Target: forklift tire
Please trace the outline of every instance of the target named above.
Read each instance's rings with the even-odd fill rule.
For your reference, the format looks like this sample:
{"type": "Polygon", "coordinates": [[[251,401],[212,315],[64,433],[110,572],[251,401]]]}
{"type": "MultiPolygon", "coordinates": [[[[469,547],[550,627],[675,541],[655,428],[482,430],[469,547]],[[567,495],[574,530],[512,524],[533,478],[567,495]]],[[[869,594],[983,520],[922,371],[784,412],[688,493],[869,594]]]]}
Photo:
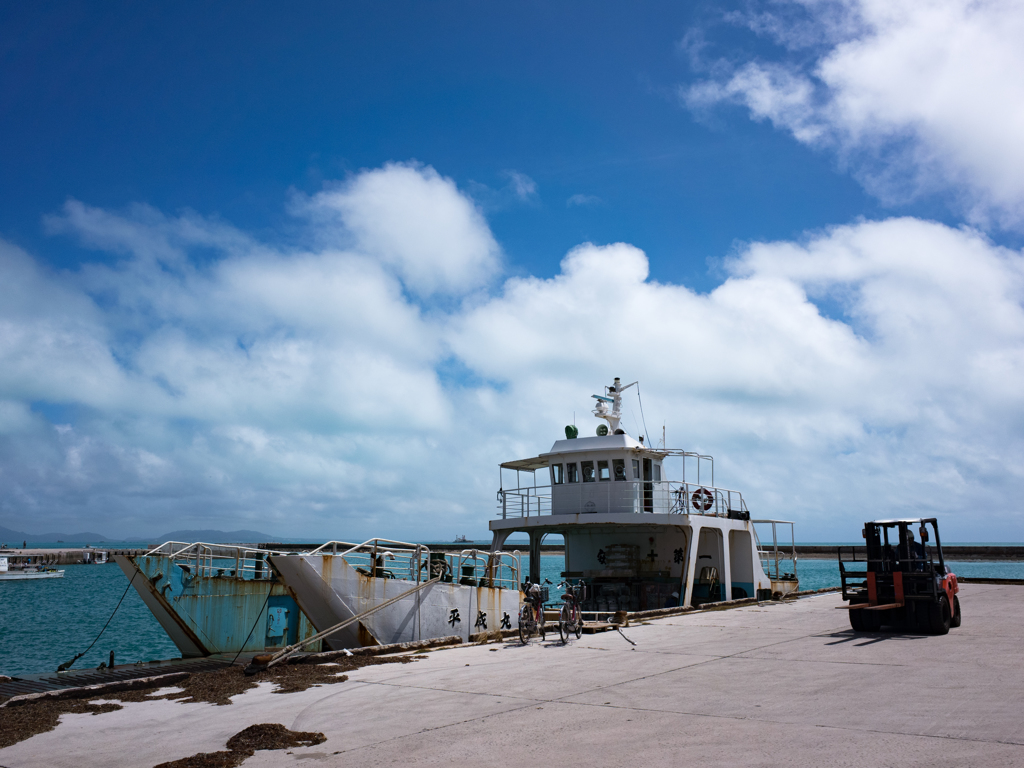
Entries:
{"type": "Polygon", "coordinates": [[[851,628],[856,632],[862,632],[867,631],[864,620],[864,612],[861,608],[860,610],[848,610],[851,628]]]}
{"type": "Polygon", "coordinates": [[[849,610],[850,622],[852,629],[856,632],[869,632],[878,631],[880,627],[880,623],[878,615],[874,612],[869,612],[863,609],[849,610]]]}
{"type": "Polygon", "coordinates": [[[961,611],[958,597],[954,596],[954,604],[952,617],[950,625],[953,629],[961,626],[961,611]]]}
{"type": "Polygon", "coordinates": [[[935,635],[944,635],[948,633],[952,621],[952,617],[948,600],[945,595],[940,595],[938,601],[930,606],[931,633],[935,635]]]}

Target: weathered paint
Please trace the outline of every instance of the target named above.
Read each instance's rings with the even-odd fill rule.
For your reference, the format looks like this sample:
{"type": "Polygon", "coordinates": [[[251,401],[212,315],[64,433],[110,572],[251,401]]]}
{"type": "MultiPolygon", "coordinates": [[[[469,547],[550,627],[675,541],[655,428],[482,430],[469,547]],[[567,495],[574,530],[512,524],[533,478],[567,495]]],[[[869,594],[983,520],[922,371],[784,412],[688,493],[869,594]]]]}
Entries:
{"type": "Polygon", "coordinates": [[[256,652],[280,648],[315,634],[313,624],[302,614],[289,587],[276,579],[248,579],[236,577],[226,570],[220,575],[205,576],[196,569],[184,569],[167,554],[150,554],[131,557],[116,556],[116,561],[184,657],[248,651],[256,652]],[[283,625],[285,632],[275,632],[283,625]]]}
{"type": "MultiPolygon", "coordinates": [[[[519,590],[440,582],[428,586],[324,640],[334,649],[377,643],[386,644],[426,639],[457,634],[465,640],[473,633],[506,627],[517,628],[521,597],[519,590]]],[[[300,606],[320,631],[354,616],[416,586],[416,582],[406,579],[373,577],[359,572],[338,555],[271,556],[268,561],[292,589],[300,606]]]]}

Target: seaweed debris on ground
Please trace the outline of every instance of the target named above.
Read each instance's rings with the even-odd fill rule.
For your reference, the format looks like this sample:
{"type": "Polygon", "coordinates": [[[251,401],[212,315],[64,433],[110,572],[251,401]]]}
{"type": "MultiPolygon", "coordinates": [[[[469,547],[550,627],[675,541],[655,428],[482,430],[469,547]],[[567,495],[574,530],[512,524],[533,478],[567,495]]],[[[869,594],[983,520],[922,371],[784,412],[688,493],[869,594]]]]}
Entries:
{"type": "Polygon", "coordinates": [[[154,768],[235,768],[258,750],[275,750],[317,745],[327,740],[324,734],[319,732],[299,732],[291,731],[281,724],[266,723],[251,725],[229,738],[226,744],[229,750],[209,753],[200,753],[181,759],[160,764],[154,768]]]}
{"type": "MultiPolygon", "coordinates": [[[[274,693],[291,693],[303,691],[313,686],[343,682],[348,679],[344,673],[363,667],[391,663],[410,663],[414,658],[407,656],[379,657],[354,656],[341,658],[326,664],[280,664],[252,676],[245,675],[241,666],[232,666],[214,671],[193,673],[174,687],[181,689],[161,695],[152,695],[162,684],[154,683],[153,688],[92,695],[79,699],[42,698],[0,708],[0,748],[10,746],[33,736],[56,728],[62,715],[68,713],[85,713],[100,714],[121,709],[121,703],[152,701],[164,699],[177,700],[183,703],[204,702],[222,706],[231,704],[231,697],[256,687],[260,682],[273,682],[276,686],[274,693]]],[[[200,765],[216,767],[217,763],[204,763],[200,765]]]]}
{"type": "MultiPolygon", "coordinates": [[[[408,663],[414,660],[407,656],[383,657],[344,657],[326,664],[281,664],[247,676],[241,667],[234,666],[215,671],[192,675],[179,685],[183,691],[168,694],[159,698],[176,699],[186,702],[201,701],[225,706],[231,703],[231,697],[255,687],[260,682],[274,682],[277,687],[275,693],[288,693],[301,692],[312,686],[343,682],[348,679],[343,673],[363,667],[391,663],[408,663]]],[[[111,694],[110,698],[117,699],[124,694],[111,694]]]]}
{"type": "Polygon", "coordinates": [[[22,706],[0,709],[0,748],[8,747],[36,734],[52,730],[56,727],[62,714],[71,713],[83,714],[90,713],[97,715],[122,709],[120,705],[113,703],[94,704],[84,700],[57,700],[49,699],[22,706]]]}

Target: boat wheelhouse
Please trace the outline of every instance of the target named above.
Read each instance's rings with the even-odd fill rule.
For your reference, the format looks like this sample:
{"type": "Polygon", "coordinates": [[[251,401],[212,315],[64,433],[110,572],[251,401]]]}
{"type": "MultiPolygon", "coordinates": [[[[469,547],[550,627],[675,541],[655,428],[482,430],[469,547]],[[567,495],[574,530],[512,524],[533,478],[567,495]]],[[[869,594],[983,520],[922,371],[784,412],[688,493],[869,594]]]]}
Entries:
{"type": "Polygon", "coordinates": [[[599,426],[595,437],[579,437],[576,426],[566,427],[566,437],[555,442],[549,451],[533,458],[501,464],[500,517],[490,523],[493,550],[501,549],[513,533],[527,533],[529,540],[531,582],[540,580],[540,545],[546,535],[560,534],[565,542],[565,578],[586,580],[591,586],[584,609],[591,612],[632,611],[701,604],[750,597],[764,597],[797,590],[795,554],[779,550],[779,527],[788,526],[792,545],[792,522],[752,519],[742,492],[715,485],[713,458],[708,455],[647,445],[643,439],[627,435],[620,425],[622,392],[630,387],[616,379],[597,399],[594,415],[608,423],[599,426]],[[760,546],[755,524],[771,528],[772,548],[760,546]],[[666,462],[675,459],[683,467],[681,480],[668,480],[666,462]],[[505,487],[508,472],[515,472],[515,487],[505,487]],[[537,472],[545,472],[547,483],[537,483],[537,472]]]}

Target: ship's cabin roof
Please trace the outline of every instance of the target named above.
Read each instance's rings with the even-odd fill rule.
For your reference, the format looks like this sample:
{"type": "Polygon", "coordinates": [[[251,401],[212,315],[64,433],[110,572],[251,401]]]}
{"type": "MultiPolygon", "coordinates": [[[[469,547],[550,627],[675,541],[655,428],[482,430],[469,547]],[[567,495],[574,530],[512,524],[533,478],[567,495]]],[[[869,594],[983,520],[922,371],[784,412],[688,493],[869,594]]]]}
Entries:
{"type": "Polygon", "coordinates": [[[669,454],[665,451],[648,447],[642,442],[624,433],[611,435],[556,440],[549,452],[531,458],[506,462],[499,465],[504,469],[532,472],[547,467],[560,456],[593,452],[608,453],[620,452],[633,454],[640,453],[660,458],[669,454]]]}

